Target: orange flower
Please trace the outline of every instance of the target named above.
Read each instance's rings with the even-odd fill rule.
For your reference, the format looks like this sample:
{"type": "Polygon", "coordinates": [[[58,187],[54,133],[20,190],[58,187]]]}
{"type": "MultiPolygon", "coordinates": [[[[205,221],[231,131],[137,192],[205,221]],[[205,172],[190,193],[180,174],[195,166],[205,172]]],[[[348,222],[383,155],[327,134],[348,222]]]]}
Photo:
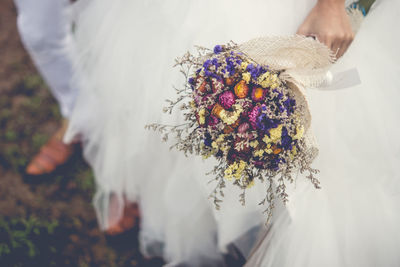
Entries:
{"type": "Polygon", "coordinates": [[[282,151],[282,149],[277,147],[275,144],[272,148],[273,150],[273,154],[277,155],[278,154],[282,151]]]}
{"type": "Polygon", "coordinates": [[[235,130],[230,126],[226,126],[223,130],[224,134],[229,134],[233,132],[235,130]]]}
{"type": "Polygon", "coordinates": [[[226,85],[230,86],[233,85],[234,81],[234,78],[230,77],[228,78],[226,78],[225,81],[226,85]]]}
{"type": "Polygon", "coordinates": [[[249,92],[249,88],[245,81],[243,80],[241,80],[234,88],[235,95],[239,98],[241,99],[246,98],[249,92]]]}
{"type": "Polygon", "coordinates": [[[232,76],[225,79],[225,84],[228,86],[232,86],[234,84],[238,77],[238,74],[236,74],[232,76]]]}
{"type": "Polygon", "coordinates": [[[220,104],[216,103],[213,108],[211,112],[213,115],[219,118],[220,118],[220,114],[222,110],[223,111],[224,110],[222,106],[220,104]]]}
{"type": "Polygon", "coordinates": [[[230,125],[231,127],[236,128],[238,127],[240,123],[240,119],[239,119],[237,120],[236,120],[234,124],[230,125]]]}
{"type": "Polygon", "coordinates": [[[238,119],[235,123],[229,126],[226,126],[223,131],[225,135],[226,134],[229,134],[233,132],[234,132],[235,128],[237,128],[238,127],[240,123],[240,119],[238,119]]]}
{"type": "Polygon", "coordinates": [[[207,92],[208,90],[207,85],[209,88],[209,85],[206,80],[203,79],[205,78],[200,78],[202,77],[198,78],[198,85],[197,90],[203,94],[207,92]]]}
{"type": "Polygon", "coordinates": [[[265,95],[265,90],[263,88],[259,87],[255,88],[254,88],[252,92],[252,97],[253,101],[254,101],[258,102],[263,100],[265,95]]]}

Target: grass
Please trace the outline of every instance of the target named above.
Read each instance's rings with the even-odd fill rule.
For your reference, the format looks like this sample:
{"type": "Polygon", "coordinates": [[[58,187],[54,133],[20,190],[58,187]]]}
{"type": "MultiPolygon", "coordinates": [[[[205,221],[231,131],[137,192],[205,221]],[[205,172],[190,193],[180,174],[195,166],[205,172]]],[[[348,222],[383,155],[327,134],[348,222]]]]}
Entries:
{"type": "Polygon", "coordinates": [[[57,220],[48,221],[39,219],[33,216],[29,216],[27,219],[23,218],[18,219],[14,218],[0,218],[0,263],[7,264],[12,264],[15,266],[21,266],[22,262],[36,262],[43,255],[52,258],[57,252],[57,247],[54,236],[59,224],[57,220]]]}

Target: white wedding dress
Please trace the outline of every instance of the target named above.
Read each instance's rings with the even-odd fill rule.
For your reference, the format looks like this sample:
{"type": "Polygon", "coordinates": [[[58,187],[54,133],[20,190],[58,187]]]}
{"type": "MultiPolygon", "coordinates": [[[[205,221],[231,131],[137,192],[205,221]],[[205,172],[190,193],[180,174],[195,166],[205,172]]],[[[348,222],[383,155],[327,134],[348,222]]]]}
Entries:
{"type": "Polygon", "coordinates": [[[400,14],[400,1],[384,1],[376,2],[364,21],[352,45],[344,57],[334,68],[339,69],[352,64],[358,68],[362,84],[353,88],[337,91],[310,91],[309,98],[313,116],[313,128],[319,143],[320,154],[314,165],[321,170],[320,177],[322,189],[317,191],[298,179],[287,207],[288,213],[275,218],[277,223],[271,228],[254,251],[246,266],[311,267],[315,266],[334,267],[391,267],[400,266],[400,233],[398,229],[400,222],[400,128],[397,122],[400,114],[400,106],[396,103],[400,96],[399,62],[400,54],[398,50],[400,38],[390,30],[396,23],[400,14]]]}
{"type": "MultiPolygon", "coordinates": [[[[212,160],[203,161],[195,156],[187,158],[175,151],[169,151],[167,144],[161,143],[159,134],[144,130],[145,125],[154,122],[175,124],[182,120],[179,115],[167,116],[161,113],[165,98],[175,98],[174,84],[179,86],[185,81],[177,69],[173,69],[174,59],[197,45],[210,47],[233,40],[239,43],[258,36],[294,34],[314,4],[316,0],[204,0],[200,1],[190,0],[80,0],[76,27],[76,40],[80,55],[77,74],[82,82],[82,92],[72,117],[65,141],[80,138],[83,143],[85,157],[94,169],[97,187],[94,203],[101,228],[105,229],[121,217],[125,198],[139,203],[142,212],[141,233],[142,252],[150,256],[163,256],[170,265],[205,266],[221,266],[223,260],[220,253],[225,253],[229,244],[234,243],[246,257],[253,245],[254,238],[240,238],[256,234],[258,228],[262,228],[266,218],[258,203],[263,197],[265,186],[258,184],[247,192],[246,206],[242,207],[238,200],[239,190],[228,186],[221,210],[217,212],[207,198],[212,189],[208,182],[211,178],[205,175],[213,165],[212,160]],[[116,208],[110,209],[110,197],[118,200],[116,208]]],[[[320,144],[320,156],[316,164],[321,170],[320,178],[323,188],[317,192],[308,190],[301,176],[297,180],[287,209],[280,206],[275,213],[273,226],[251,255],[248,266],[394,266],[384,263],[400,263],[394,251],[399,248],[400,239],[394,228],[400,217],[397,213],[400,143],[396,138],[400,133],[396,120],[400,113],[395,103],[399,96],[398,64],[399,54],[396,50],[400,37],[388,35],[387,28],[395,25],[394,19],[398,13],[399,2],[387,0],[378,3],[367,19],[349,52],[336,67],[340,71],[355,66],[359,68],[363,85],[341,91],[310,92],[315,131],[320,144]]]]}

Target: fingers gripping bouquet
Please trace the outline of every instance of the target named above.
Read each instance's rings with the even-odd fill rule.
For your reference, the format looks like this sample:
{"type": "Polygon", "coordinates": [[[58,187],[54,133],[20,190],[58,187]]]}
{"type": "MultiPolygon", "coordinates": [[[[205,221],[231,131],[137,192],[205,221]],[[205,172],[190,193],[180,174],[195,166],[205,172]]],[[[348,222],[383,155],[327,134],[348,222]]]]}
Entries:
{"type": "Polygon", "coordinates": [[[180,67],[187,81],[182,89],[178,90],[178,97],[176,101],[168,101],[170,105],[163,110],[170,113],[178,105],[184,114],[185,124],[177,126],[170,126],[155,124],[146,127],[162,132],[166,141],[170,134],[175,134],[177,142],[173,147],[187,154],[197,154],[206,158],[213,157],[218,160],[213,171],[217,186],[211,195],[217,208],[223,196],[223,189],[228,181],[244,190],[238,199],[245,205],[245,190],[254,185],[256,179],[267,185],[266,198],[259,203],[268,205],[266,212],[270,218],[274,205],[274,200],[279,196],[285,203],[288,199],[286,188],[287,183],[292,183],[297,172],[304,173],[315,187],[319,189],[319,183],[315,176],[318,170],[312,168],[311,164],[318,153],[310,128],[311,118],[303,88],[317,85],[324,80],[327,68],[332,63],[333,57],[329,49],[317,41],[298,36],[291,37],[259,38],[240,45],[232,42],[226,45],[218,45],[212,50],[198,47],[199,56],[194,56],[189,53],[176,60],[176,65],[180,67]]]}

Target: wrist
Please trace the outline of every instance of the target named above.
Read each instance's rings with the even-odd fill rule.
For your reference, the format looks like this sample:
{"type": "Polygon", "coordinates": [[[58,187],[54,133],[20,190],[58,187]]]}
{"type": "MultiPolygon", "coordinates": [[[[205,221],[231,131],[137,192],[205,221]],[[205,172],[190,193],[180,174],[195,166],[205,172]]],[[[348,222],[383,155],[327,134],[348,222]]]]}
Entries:
{"type": "Polygon", "coordinates": [[[318,0],[318,4],[329,5],[327,6],[334,7],[344,7],[345,5],[345,0],[318,0]]]}

